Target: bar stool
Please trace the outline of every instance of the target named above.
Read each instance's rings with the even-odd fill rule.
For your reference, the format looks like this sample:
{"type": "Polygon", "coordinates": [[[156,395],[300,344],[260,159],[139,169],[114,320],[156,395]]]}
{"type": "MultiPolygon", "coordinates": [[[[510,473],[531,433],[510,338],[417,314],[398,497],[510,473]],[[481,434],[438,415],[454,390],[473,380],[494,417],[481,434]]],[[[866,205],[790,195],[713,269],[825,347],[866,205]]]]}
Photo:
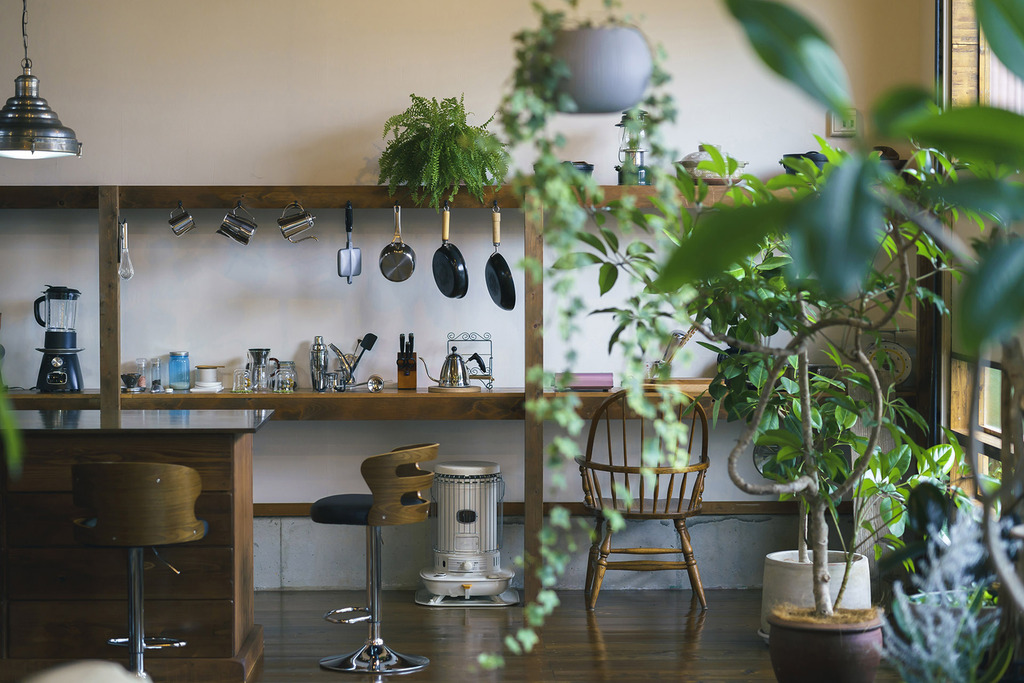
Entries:
{"type": "Polygon", "coordinates": [[[143,661],[144,650],[186,646],[186,641],[169,638],[146,638],[144,633],[143,547],[178,544],[202,539],[206,533],[206,523],[195,518],[194,505],[202,489],[200,475],[191,467],[161,463],[109,462],[72,465],[73,504],[88,510],[87,516],[73,520],[76,540],[91,546],[128,548],[128,637],[108,639],[108,644],[129,647],[129,670],[138,678],[148,680],[143,661]]]}
{"type": "Polygon", "coordinates": [[[351,653],[327,657],[320,660],[321,669],[352,673],[400,674],[424,669],[430,663],[427,657],[399,653],[387,647],[381,636],[381,530],[383,526],[409,524],[424,521],[429,513],[429,502],[421,496],[420,491],[431,487],[433,473],[421,470],[417,463],[437,458],[438,444],[417,444],[396,449],[392,452],[367,458],[361,465],[361,473],[372,494],[342,494],[325,497],[312,504],[310,512],[312,521],[325,524],[366,525],[367,607],[347,607],[329,611],[323,618],[333,623],[369,622],[368,637],[363,646],[351,653]]]}

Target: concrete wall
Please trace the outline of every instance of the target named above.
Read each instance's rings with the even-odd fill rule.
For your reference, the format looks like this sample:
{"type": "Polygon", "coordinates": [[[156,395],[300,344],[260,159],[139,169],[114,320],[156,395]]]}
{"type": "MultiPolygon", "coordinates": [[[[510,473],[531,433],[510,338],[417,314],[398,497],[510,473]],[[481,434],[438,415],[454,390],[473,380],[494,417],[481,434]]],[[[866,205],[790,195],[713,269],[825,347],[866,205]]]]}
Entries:
{"type": "MultiPolygon", "coordinates": [[[[512,68],[512,33],[534,23],[528,1],[482,0],[468,5],[453,0],[366,2],[240,0],[151,2],[34,0],[28,10],[29,52],[43,95],[84,144],[83,158],[25,162],[0,159],[0,184],[144,184],[171,185],[375,184],[384,120],[407,107],[409,93],[440,98],[462,94],[479,123],[496,110],[512,68]]],[[[523,385],[522,309],[507,313],[494,307],[482,286],[483,263],[491,250],[486,210],[458,211],[452,218],[453,237],[471,266],[470,292],[464,300],[447,300],[436,291],[425,263],[438,244],[439,220],[431,210],[403,211],[405,233],[422,263],[409,283],[385,282],[375,267],[376,254],[391,238],[392,213],[356,209],[356,245],[363,248],[364,272],[350,287],[335,275],[336,251],[345,244],[342,215],[313,207],[320,241],[291,245],[276,234],[277,211],[258,211],[259,232],[244,249],[213,233],[225,211],[196,211],[199,228],[176,240],[166,226],[168,208],[127,212],[136,277],[122,284],[122,364],[129,370],[135,357],[166,357],[170,350],[190,350],[193,364],[239,365],[248,347],[270,347],[277,358],[297,360],[303,385],[307,348],[317,333],[347,349],[367,331],[379,335],[379,347],[366,355],[360,371],[393,378],[394,349],[400,332],[414,331],[433,373],[440,367],[447,332],[491,332],[499,386],[523,385]]],[[[719,144],[763,177],[776,174],[781,154],[812,149],[825,130],[825,112],[760,66],[721,3],[702,0],[638,0],[627,5],[653,40],[665,46],[680,118],[667,134],[680,157],[704,142],[719,144]]],[[[522,424],[397,422],[272,423],[256,437],[255,500],[260,503],[307,502],[330,493],[365,490],[357,469],[362,457],[405,443],[439,440],[443,459],[483,458],[499,462],[509,483],[507,501],[521,500],[522,424]]],[[[0,340],[8,350],[3,373],[10,386],[33,386],[43,332],[32,319],[31,303],[48,283],[83,290],[78,332],[86,386],[98,386],[98,303],[96,217],[92,212],[0,211],[0,340]]],[[[891,84],[931,79],[931,3],[921,2],[801,0],[796,2],[824,27],[848,65],[856,104],[863,109],[891,84]]],[[[599,182],[614,184],[618,133],[615,115],[587,115],[558,121],[568,140],[565,157],[592,161],[599,182]]],[[[276,534],[261,532],[259,561],[267,585],[321,585],[324,573],[302,564],[302,556],[332,547],[324,530],[308,530],[309,545],[261,554],[276,534]]],[[[0,74],[14,81],[21,57],[20,1],[2,0],[0,4],[0,74]]],[[[604,353],[609,321],[594,318],[583,329],[579,370],[619,371],[618,360],[604,353]]],[[[727,538],[752,549],[761,536],[759,522],[742,520],[702,523],[693,534],[710,536],[705,547],[717,547],[727,538]]],[[[719,463],[736,431],[722,426],[716,432],[706,500],[741,499],[719,463]]],[[[521,215],[505,213],[502,251],[513,265],[523,255],[521,215]]],[[[706,376],[713,358],[696,352],[678,369],[678,376],[706,376]]],[[[578,483],[569,475],[570,489],[549,491],[549,500],[578,500],[578,483]]],[[[300,520],[260,520],[259,525],[279,525],[290,543],[300,520]]],[[[557,360],[568,346],[548,335],[546,354],[557,360]]],[[[600,306],[591,284],[583,284],[589,298],[600,306]]],[[[527,168],[531,160],[520,153],[516,165],[527,168]]]]}

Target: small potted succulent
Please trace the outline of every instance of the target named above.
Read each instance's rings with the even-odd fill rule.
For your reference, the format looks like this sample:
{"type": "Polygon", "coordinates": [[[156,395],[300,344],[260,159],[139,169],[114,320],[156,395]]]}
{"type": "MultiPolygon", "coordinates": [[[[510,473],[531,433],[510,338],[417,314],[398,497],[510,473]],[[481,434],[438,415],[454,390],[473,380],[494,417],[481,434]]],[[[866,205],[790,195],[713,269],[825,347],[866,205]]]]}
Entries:
{"type": "Polygon", "coordinates": [[[435,98],[429,99],[411,94],[412,104],[403,112],[390,117],[385,124],[383,137],[392,136],[379,160],[379,183],[386,183],[392,196],[401,185],[408,186],[412,199],[417,202],[426,200],[429,206],[438,209],[442,201],[454,198],[461,186],[479,200],[483,202],[483,190],[487,185],[500,186],[507,174],[509,158],[504,144],[486,129],[493,116],[480,125],[469,125],[463,96],[446,98],[439,101],[435,98]]]}

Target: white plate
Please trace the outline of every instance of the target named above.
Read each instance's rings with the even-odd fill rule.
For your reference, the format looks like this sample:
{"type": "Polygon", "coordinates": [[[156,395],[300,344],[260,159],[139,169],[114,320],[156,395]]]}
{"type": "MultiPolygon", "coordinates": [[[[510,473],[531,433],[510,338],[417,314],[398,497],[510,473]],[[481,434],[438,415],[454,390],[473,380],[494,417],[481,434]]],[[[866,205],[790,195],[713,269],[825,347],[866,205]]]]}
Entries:
{"type": "Polygon", "coordinates": [[[206,387],[196,386],[191,389],[191,393],[215,393],[220,392],[223,388],[222,386],[206,387]]]}

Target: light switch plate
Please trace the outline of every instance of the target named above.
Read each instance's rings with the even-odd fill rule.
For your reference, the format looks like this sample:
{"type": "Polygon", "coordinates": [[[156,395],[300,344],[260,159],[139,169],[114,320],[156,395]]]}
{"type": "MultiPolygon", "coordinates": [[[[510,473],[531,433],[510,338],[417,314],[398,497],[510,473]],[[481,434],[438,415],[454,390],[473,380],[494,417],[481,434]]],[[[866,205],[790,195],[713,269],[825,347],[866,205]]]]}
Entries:
{"type": "Polygon", "coordinates": [[[858,124],[858,111],[854,108],[849,108],[837,113],[829,111],[827,115],[827,137],[853,137],[857,134],[858,124]]]}

